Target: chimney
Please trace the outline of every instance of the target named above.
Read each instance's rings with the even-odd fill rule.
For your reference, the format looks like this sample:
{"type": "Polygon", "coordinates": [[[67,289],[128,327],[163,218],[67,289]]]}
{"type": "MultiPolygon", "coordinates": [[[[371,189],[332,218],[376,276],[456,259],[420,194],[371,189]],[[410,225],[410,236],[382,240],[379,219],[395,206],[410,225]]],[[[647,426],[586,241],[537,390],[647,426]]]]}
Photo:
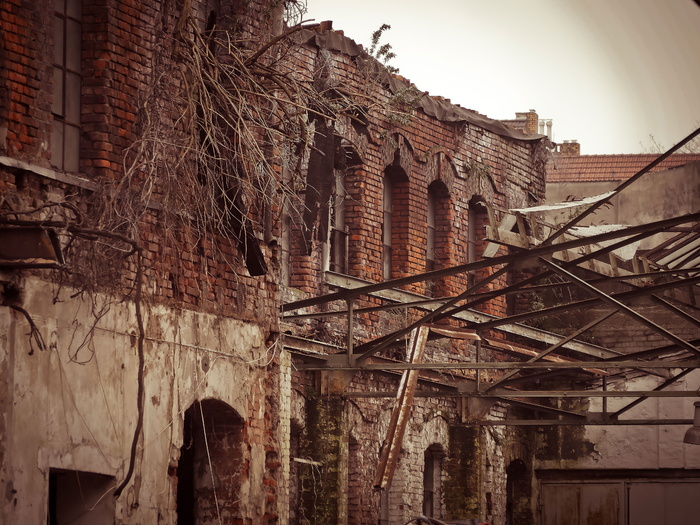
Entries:
{"type": "Polygon", "coordinates": [[[534,109],[530,109],[526,115],[526,121],[525,132],[529,134],[538,134],[538,115],[534,109]]]}
{"type": "Polygon", "coordinates": [[[559,151],[562,156],[569,157],[576,156],[580,156],[580,145],[577,140],[564,140],[564,142],[559,145],[559,151]]]}

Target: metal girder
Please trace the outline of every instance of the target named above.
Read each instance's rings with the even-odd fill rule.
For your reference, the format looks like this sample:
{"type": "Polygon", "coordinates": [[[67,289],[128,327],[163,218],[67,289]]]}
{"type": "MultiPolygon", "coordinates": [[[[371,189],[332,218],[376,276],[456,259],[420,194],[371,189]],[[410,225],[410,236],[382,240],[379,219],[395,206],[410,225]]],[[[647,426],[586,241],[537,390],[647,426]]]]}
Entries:
{"type": "Polygon", "coordinates": [[[597,368],[604,369],[621,369],[656,368],[663,369],[700,368],[700,360],[696,359],[675,361],[660,360],[650,361],[639,361],[633,360],[607,361],[535,362],[462,362],[442,363],[438,362],[422,363],[388,362],[351,364],[345,360],[333,360],[329,363],[300,363],[295,367],[302,370],[352,370],[357,371],[380,370],[479,370],[490,369],[495,370],[528,369],[542,369],[546,370],[563,369],[597,368]]]}
{"type": "MultiPolygon", "coordinates": [[[[603,292],[579,278],[560,266],[545,258],[541,258],[542,263],[557,273],[566,277],[578,284],[581,288],[586,290],[597,296],[601,300],[619,309],[629,316],[683,348],[700,356],[700,350],[694,346],[689,344],[684,340],[638,313],[612,296],[603,292]]],[[[697,279],[689,279],[692,281],[697,279]]]]}
{"type": "MultiPolygon", "coordinates": [[[[700,220],[700,213],[694,213],[642,225],[630,227],[596,235],[583,239],[575,239],[554,245],[539,245],[528,250],[523,250],[516,253],[424,273],[367,285],[363,287],[351,290],[347,290],[284,304],[281,308],[282,312],[287,312],[299,309],[368,294],[384,289],[395,288],[427,280],[431,280],[467,272],[521,261],[525,258],[535,259],[541,256],[565,249],[581,247],[586,245],[634,235],[649,236],[677,225],[700,220]]],[[[585,256],[580,259],[586,260],[589,258],[585,256]]],[[[610,251],[606,248],[600,251],[610,251]]]]}
{"type": "Polygon", "coordinates": [[[688,426],[693,424],[693,419],[642,419],[620,420],[608,420],[594,421],[588,420],[584,422],[574,419],[569,420],[565,419],[559,420],[523,420],[508,419],[504,420],[478,420],[471,423],[480,426],[539,426],[543,427],[550,426],[568,426],[572,425],[579,426],[666,426],[677,425],[688,426]]]}
{"type": "MultiPolygon", "coordinates": [[[[450,391],[415,391],[413,396],[419,398],[453,398],[458,397],[510,400],[526,398],[559,398],[563,399],[584,398],[628,398],[632,397],[645,398],[700,398],[700,393],[696,390],[676,390],[666,391],[657,389],[650,391],[645,390],[623,391],[581,390],[558,391],[532,390],[525,391],[500,388],[495,391],[487,393],[483,392],[458,390],[450,391]]],[[[388,398],[397,397],[401,391],[344,391],[341,396],[349,398],[388,398]]],[[[555,409],[553,407],[548,407],[537,405],[537,408],[555,409]]],[[[609,415],[615,417],[617,413],[609,415]]]]}

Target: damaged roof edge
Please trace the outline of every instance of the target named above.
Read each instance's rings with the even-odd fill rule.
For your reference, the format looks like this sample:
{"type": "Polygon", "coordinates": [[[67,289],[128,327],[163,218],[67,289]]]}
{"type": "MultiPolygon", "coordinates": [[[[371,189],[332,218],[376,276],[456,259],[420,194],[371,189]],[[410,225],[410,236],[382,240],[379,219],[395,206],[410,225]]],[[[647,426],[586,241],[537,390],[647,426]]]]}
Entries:
{"type": "MultiPolygon", "coordinates": [[[[391,92],[395,94],[410,87],[411,82],[403,78],[389,73],[384,66],[370,55],[352,39],[332,30],[327,30],[322,32],[312,29],[305,29],[298,32],[294,37],[298,42],[312,44],[319,48],[342,53],[357,59],[359,67],[367,70],[371,70],[378,75],[383,85],[391,92]]],[[[521,141],[538,141],[544,139],[547,135],[527,134],[512,128],[497,120],[492,119],[442,99],[423,93],[416,105],[428,115],[444,122],[466,122],[492,132],[503,137],[521,141]]]]}

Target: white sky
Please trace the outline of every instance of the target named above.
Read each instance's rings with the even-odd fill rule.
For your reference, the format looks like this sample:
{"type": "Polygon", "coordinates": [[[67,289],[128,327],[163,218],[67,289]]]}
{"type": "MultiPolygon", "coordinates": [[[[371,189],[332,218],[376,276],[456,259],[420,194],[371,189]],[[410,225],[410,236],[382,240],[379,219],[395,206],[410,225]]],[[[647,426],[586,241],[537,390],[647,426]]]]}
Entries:
{"type": "Polygon", "coordinates": [[[369,49],[372,34],[383,22],[392,26],[379,43],[390,43],[397,57],[390,62],[419,89],[451,99],[455,103],[497,119],[513,119],[516,113],[535,109],[541,118],[552,119],[554,142],[577,138],[583,154],[638,153],[651,150],[650,136],[667,149],[700,126],[700,7],[692,0],[308,0],[306,19],[333,20],[333,27],[369,49]]]}

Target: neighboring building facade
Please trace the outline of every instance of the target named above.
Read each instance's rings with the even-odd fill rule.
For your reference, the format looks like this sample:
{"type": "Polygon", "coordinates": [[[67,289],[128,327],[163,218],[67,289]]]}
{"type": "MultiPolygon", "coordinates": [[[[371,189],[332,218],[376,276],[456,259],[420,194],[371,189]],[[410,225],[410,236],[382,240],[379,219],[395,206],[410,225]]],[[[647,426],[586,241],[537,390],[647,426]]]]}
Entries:
{"type": "MultiPolygon", "coordinates": [[[[536,460],[543,513],[541,524],[561,523],[569,509],[576,508],[581,524],[587,516],[596,516],[608,523],[668,523],[693,520],[700,508],[696,498],[700,485],[700,447],[682,443],[686,427],[662,426],[656,427],[622,427],[588,426],[581,436],[582,440],[596,444],[595,449],[576,458],[536,460]]],[[[696,213],[700,206],[700,154],[672,154],[581,222],[581,226],[642,225],[680,215],[696,213]]],[[[553,204],[607,194],[658,159],[658,155],[648,154],[602,155],[580,155],[580,145],[574,140],[559,145],[548,167],[546,188],[547,204],[553,204]]],[[[640,271],[683,269],[697,266],[697,251],[693,256],[693,239],[680,237],[689,229],[682,227],[647,237],[620,263],[620,267],[640,271]]],[[[664,298],[674,306],[667,308],[656,298],[641,298],[635,301],[635,309],[651,322],[697,343],[700,332],[697,307],[698,285],[690,285],[678,293],[664,298]]],[[[662,335],[637,321],[611,318],[593,327],[588,333],[594,342],[606,348],[626,354],[660,347],[669,343],[662,335]]],[[[692,416],[692,400],[680,398],[648,399],[641,403],[632,403],[626,398],[590,399],[590,410],[600,410],[604,402],[607,409],[624,417],[658,419],[692,416]]],[[[700,384],[700,372],[680,369],[670,373],[643,374],[626,372],[608,380],[608,387],[615,390],[646,391],[657,389],[694,391],[700,384]]],[[[545,220],[562,225],[572,217],[571,209],[547,212],[545,220]]],[[[600,318],[606,308],[593,308],[581,315],[580,324],[600,318]]],[[[605,287],[612,292],[629,291],[629,286],[611,281],[605,287]]]]}

